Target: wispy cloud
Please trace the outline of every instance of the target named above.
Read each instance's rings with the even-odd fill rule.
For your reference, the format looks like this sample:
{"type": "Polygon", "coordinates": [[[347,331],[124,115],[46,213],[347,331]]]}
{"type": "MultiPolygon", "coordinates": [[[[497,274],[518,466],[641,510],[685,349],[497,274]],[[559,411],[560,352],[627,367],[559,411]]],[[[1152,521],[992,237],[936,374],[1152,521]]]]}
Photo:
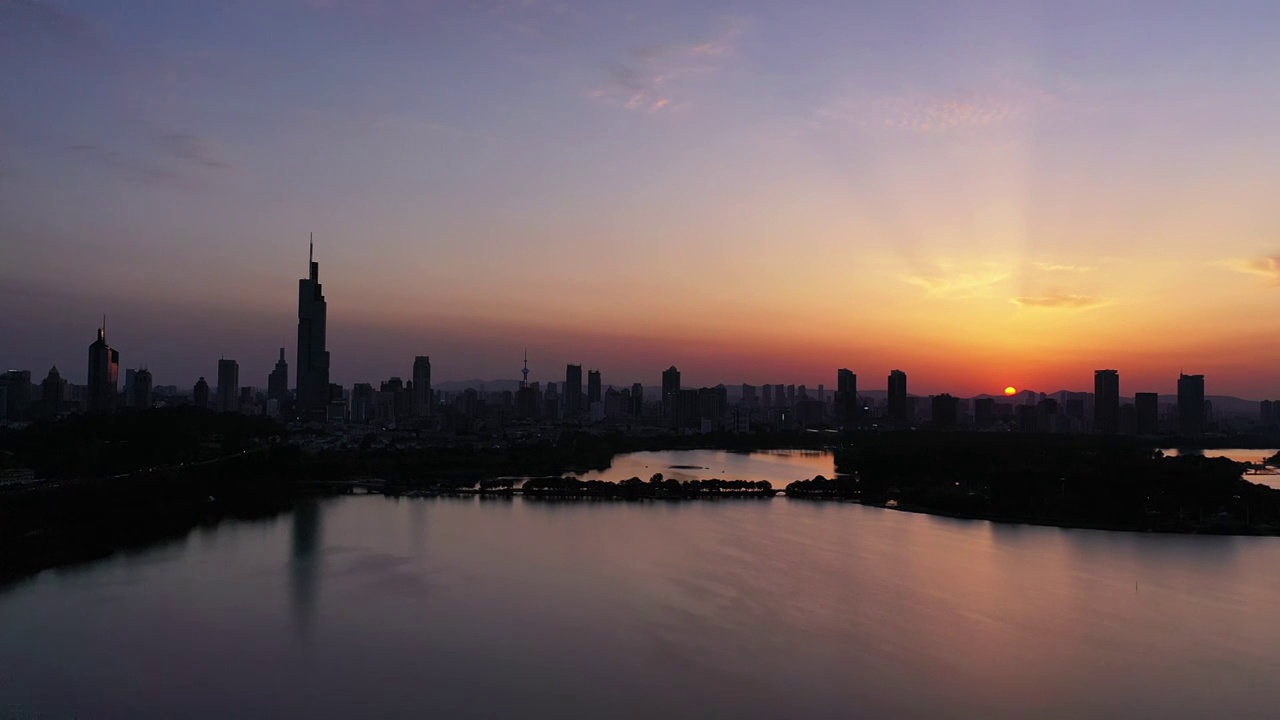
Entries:
{"type": "Polygon", "coordinates": [[[1015,297],[1011,299],[1012,303],[1024,308],[1047,309],[1061,309],[1084,310],[1100,307],[1109,304],[1105,299],[1091,296],[1066,293],[1058,291],[1051,291],[1043,295],[1015,297]]]}
{"type": "Polygon", "coordinates": [[[921,133],[943,133],[971,129],[993,128],[1022,120],[1053,104],[1056,98],[1050,93],[1037,87],[1016,83],[1006,83],[995,89],[942,93],[911,90],[896,95],[870,98],[857,96],[839,98],[819,109],[817,115],[820,122],[850,125],[871,130],[882,129],[921,133]]]}
{"type": "Polygon", "coordinates": [[[1091,272],[1095,269],[1090,266],[1041,262],[1032,262],[1033,266],[1040,270],[1047,272],[1062,273],[1086,273],[1091,272]]]}
{"type": "Polygon", "coordinates": [[[708,37],[686,43],[653,45],[636,49],[607,67],[607,83],[592,90],[589,95],[593,100],[619,105],[628,109],[655,112],[685,104],[691,101],[691,85],[693,78],[715,73],[734,52],[744,29],[744,22],[735,19],[724,22],[718,31],[708,37]]]}
{"type": "Polygon", "coordinates": [[[1266,278],[1271,285],[1280,286],[1280,255],[1249,259],[1232,259],[1223,261],[1223,265],[1238,272],[1260,276],[1266,278]]]}
{"type": "Polygon", "coordinates": [[[192,186],[200,184],[196,171],[229,169],[231,165],[213,153],[207,141],[192,134],[153,129],[148,131],[145,144],[139,149],[127,152],[91,143],[78,143],[66,146],[65,150],[83,162],[120,172],[127,178],[146,184],[165,186],[192,186]]]}
{"type": "Polygon", "coordinates": [[[902,281],[925,289],[930,296],[952,299],[962,299],[989,296],[993,294],[993,288],[1010,277],[1009,273],[1001,268],[984,266],[957,267],[949,263],[937,263],[934,268],[916,273],[900,276],[902,281]]]}

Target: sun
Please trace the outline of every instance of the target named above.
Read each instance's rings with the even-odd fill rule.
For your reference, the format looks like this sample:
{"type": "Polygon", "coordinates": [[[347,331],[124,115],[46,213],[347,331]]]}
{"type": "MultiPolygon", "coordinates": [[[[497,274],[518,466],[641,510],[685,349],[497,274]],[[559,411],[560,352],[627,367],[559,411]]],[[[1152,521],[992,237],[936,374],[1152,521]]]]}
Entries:
{"type": "Polygon", "coordinates": [[[1014,386],[1010,386],[1005,388],[1004,393],[1007,396],[1011,396],[1017,394],[1017,390],[1014,386]]]}

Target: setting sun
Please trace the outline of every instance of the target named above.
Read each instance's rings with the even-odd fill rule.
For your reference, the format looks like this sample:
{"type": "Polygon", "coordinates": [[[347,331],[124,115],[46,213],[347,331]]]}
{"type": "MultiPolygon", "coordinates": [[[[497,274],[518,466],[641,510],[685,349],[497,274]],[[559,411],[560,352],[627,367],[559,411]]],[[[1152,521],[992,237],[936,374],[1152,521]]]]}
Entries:
{"type": "Polygon", "coordinates": [[[1010,386],[1005,388],[1004,393],[1007,396],[1011,396],[1017,393],[1017,388],[1010,386]]]}

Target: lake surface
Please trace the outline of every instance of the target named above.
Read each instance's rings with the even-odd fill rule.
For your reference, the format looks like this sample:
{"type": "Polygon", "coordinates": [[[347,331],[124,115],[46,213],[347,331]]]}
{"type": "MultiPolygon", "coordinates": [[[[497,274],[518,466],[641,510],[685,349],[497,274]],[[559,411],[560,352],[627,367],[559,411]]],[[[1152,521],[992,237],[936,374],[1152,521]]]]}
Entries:
{"type": "MultiPolygon", "coordinates": [[[[264,522],[224,522],[172,543],[82,566],[52,571],[0,590],[0,717],[185,718],[357,717],[818,718],[879,717],[1275,717],[1280,698],[1280,539],[1151,535],[1072,530],[955,520],[838,503],[774,500],[615,503],[359,496],[307,502],[292,513],[264,522]]],[[[669,464],[710,465],[688,454],[669,464]]]]}

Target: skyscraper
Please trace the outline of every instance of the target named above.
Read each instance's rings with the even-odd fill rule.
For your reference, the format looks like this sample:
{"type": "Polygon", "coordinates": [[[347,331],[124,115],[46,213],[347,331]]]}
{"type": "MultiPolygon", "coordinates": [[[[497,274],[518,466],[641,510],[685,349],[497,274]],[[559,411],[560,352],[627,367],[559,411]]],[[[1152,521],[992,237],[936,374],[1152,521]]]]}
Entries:
{"type": "Polygon", "coordinates": [[[674,365],[662,372],[662,404],[664,417],[673,418],[675,395],[679,392],[681,385],[681,376],[679,371],[674,365]]]}
{"type": "Polygon", "coordinates": [[[98,331],[97,340],[89,346],[87,391],[89,412],[102,413],[112,413],[116,407],[119,373],[119,353],[108,345],[105,339],[105,318],[104,325],[98,331]]]}
{"type": "Polygon", "coordinates": [[[1140,435],[1155,435],[1159,429],[1159,402],[1157,393],[1141,392],[1135,394],[1136,433],[1140,435]]]}
{"type": "Polygon", "coordinates": [[[134,386],[137,370],[133,369],[126,369],[125,372],[123,389],[124,401],[126,407],[135,407],[135,397],[134,386]]]}
{"type": "Polygon", "coordinates": [[[1177,404],[1179,427],[1179,434],[1184,437],[1198,437],[1204,433],[1206,424],[1204,376],[1181,374],[1178,381],[1177,388],[1178,399],[1177,404]]]}
{"type": "Polygon", "coordinates": [[[429,356],[416,356],[414,361],[412,374],[413,396],[413,414],[418,417],[426,417],[431,414],[432,396],[431,364],[429,356]]]}
{"type": "Polygon", "coordinates": [[[216,408],[219,412],[235,412],[238,408],[238,363],[234,360],[224,358],[219,360],[218,367],[217,399],[216,408]]]}
{"type": "Polygon", "coordinates": [[[566,378],[563,395],[564,407],[564,419],[578,418],[583,406],[582,397],[582,366],[569,364],[566,370],[566,378]]]}
{"type": "Polygon", "coordinates": [[[2,379],[5,388],[4,415],[9,421],[23,421],[29,419],[32,392],[30,371],[22,370],[11,370],[6,372],[2,379]]]}
{"type": "Polygon", "coordinates": [[[283,403],[288,398],[288,366],[285,359],[285,348],[281,347],[279,351],[279,357],[273,371],[269,374],[267,394],[268,400],[275,400],[279,403],[283,403]]]}
{"type": "Polygon", "coordinates": [[[321,413],[326,411],[330,400],[329,378],[330,360],[326,347],[326,327],[327,307],[318,278],[318,263],[313,260],[313,245],[309,253],[309,277],[299,281],[298,329],[296,370],[297,378],[296,398],[299,411],[305,413],[321,413]]]}
{"type": "Polygon", "coordinates": [[[144,368],[136,371],[132,391],[133,395],[128,400],[130,407],[141,409],[150,408],[152,404],[153,378],[148,369],[144,368]]]}
{"type": "Polygon", "coordinates": [[[643,413],[644,389],[642,383],[633,383],[631,390],[630,397],[631,409],[630,414],[635,417],[640,417],[643,413]]]}
{"type": "Polygon", "coordinates": [[[51,419],[57,417],[66,394],[67,382],[63,379],[55,365],[49,372],[41,386],[42,414],[47,418],[51,419]]]}
{"type": "Polygon", "coordinates": [[[909,421],[908,415],[907,388],[907,375],[902,371],[894,369],[888,376],[888,419],[890,424],[899,426],[906,425],[909,421]]]}
{"type": "Polygon", "coordinates": [[[599,370],[588,370],[587,399],[588,407],[595,403],[602,402],[602,393],[601,374],[599,370]]]}
{"type": "Polygon", "coordinates": [[[1118,371],[1110,369],[1095,370],[1094,411],[1094,427],[1097,432],[1108,434],[1114,434],[1119,431],[1120,419],[1120,396],[1118,371]]]}
{"type": "Polygon", "coordinates": [[[208,409],[209,405],[210,389],[208,383],[202,375],[193,388],[193,405],[198,408],[204,409],[208,409]]]}
{"type": "Polygon", "coordinates": [[[857,391],[857,376],[851,370],[842,368],[837,371],[836,407],[835,414],[841,422],[847,426],[851,426],[856,423],[858,406],[857,391]]]}

